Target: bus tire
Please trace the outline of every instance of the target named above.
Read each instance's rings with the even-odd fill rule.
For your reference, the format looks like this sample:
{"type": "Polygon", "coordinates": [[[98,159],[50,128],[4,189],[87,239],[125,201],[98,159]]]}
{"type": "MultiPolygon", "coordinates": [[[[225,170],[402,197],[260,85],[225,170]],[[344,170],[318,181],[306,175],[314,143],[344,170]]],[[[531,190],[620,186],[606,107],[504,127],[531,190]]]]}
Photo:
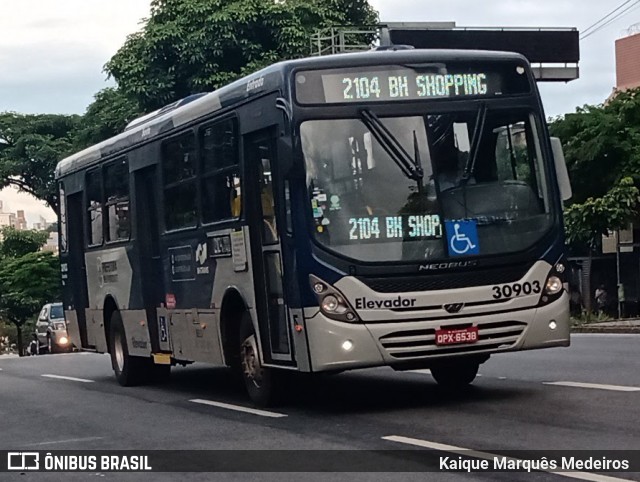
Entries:
{"type": "Polygon", "coordinates": [[[462,361],[453,361],[431,366],[430,370],[433,377],[440,386],[447,389],[460,389],[465,387],[472,383],[476,376],[479,368],[480,363],[474,360],[466,360],[462,361]]]}
{"type": "Polygon", "coordinates": [[[113,369],[118,383],[123,386],[134,386],[142,383],[148,373],[148,360],[143,358],[129,355],[128,347],[124,327],[120,313],[118,311],[114,311],[111,317],[110,328],[110,353],[113,369]]]}
{"type": "Polygon", "coordinates": [[[239,351],[240,357],[241,375],[247,392],[250,398],[257,406],[264,407],[271,406],[277,402],[278,388],[278,374],[275,370],[262,366],[260,359],[257,340],[249,312],[244,312],[241,319],[240,332],[240,342],[239,351]]]}

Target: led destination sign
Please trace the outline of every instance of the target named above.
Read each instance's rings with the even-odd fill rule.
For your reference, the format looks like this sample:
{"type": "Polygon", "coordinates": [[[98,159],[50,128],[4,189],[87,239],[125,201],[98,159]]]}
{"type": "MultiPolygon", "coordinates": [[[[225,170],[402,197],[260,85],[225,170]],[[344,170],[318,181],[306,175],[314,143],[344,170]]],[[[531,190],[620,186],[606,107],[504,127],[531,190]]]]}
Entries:
{"type": "Polygon", "coordinates": [[[437,97],[480,96],[488,95],[488,76],[484,73],[455,74],[399,75],[390,75],[390,73],[372,73],[367,75],[358,76],[324,75],[322,78],[326,101],[330,103],[359,100],[395,100],[437,97]],[[337,86],[341,86],[342,90],[337,86]]]}
{"type": "Polygon", "coordinates": [[[296,73],[295,80],[297,101],[303,104],[320,104],[381,102],[411,100],[445,99],[491,97],[531,92],[525,67],[511,64],[497,66],[491,65],[455,66],[451,69],[415,69],[392,65],[385,69],[381,67],[307,71],[296,73]]]}

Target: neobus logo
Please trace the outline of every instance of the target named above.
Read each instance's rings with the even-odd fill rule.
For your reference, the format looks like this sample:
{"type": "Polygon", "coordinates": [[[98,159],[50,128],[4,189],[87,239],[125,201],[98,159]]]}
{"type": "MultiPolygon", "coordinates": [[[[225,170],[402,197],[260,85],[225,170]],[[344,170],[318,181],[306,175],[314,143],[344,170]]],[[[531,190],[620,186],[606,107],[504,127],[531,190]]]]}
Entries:
{"type": "Polygon", "coordinates": [[[417,300],[414,298],[409,299],[398,296],[398,298],[382,300],[369,300],[364,297],[355,299],[355,309],[370,309],[393,308],[406,308],[415,306],[417,300]]]}
{"type": "Polygon", "coordinates": [[[478,262],[477,260],[471,260],[467,261],[452,262],[440,263],[435,263],[422,265],[419,267],[419,271],[424,271],[439,270],[457,268],[463,268],[477,266],[478,262]]]}

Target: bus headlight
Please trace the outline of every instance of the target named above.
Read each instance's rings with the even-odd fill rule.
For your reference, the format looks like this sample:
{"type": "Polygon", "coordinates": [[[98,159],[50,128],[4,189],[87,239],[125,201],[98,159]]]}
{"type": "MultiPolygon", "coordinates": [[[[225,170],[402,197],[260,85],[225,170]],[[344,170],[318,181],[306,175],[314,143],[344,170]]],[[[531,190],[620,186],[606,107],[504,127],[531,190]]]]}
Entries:
{"type": "Polygon", "coordinates": [[[339,301],[337,297],[333,295],[328,295],[323,298],[321,306],[324,311],[332,313],[337,311],[340,305],[339,301]]]}
{"type": "Polygon", "coordinates": [[[561,279],[557,276],[551,275],[547,280],[545,286],[545,293],[550,296],[558,294],[563,288],[563,283],[561,279]]]}
{"type": "Polygon", "coordinates": [[[317,300],[322,313],[334,320],[352,323],[360,321],[355,311],[351,306],[342,293],[329,284],[311,274],[309,277],[311,288],[317,300]]]}

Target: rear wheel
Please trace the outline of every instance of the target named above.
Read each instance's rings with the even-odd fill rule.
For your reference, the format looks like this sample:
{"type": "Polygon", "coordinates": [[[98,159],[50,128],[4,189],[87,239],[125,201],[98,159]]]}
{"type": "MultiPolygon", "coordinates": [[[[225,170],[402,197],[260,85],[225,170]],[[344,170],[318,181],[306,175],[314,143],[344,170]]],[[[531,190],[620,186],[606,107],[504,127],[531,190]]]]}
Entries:
{"type": "Polygon", "coordinates": [[[119,384],[123,386],[134,386],[143,382],[148,371],[149,364],[149,360],[144,358],[131,356],[129,353],[124,328],[120,312],[116,311],[111,315],[110,332],[110,352],[112,364],[116,378],[119,384]]]}
{"type": "Polygon", "coordinates": [[[468,360],[470,361],[452,361],[432,366],[430,370],[433,377],[440,386],[449,389],[459,389],[467,386],[476,378],[480,363],[476,361],[468,360]]]}
{"type": "Polygon", "coordinates": [[[240,330],[240,364],[242,375],[246,389],[251,399],[256,405],[264,407],[272,405],[277,402],[278,396],[278,383],[280,374],[273,369],[262,366],[259,355],[257,339],[249,313],[245,312],[242,316],[240,330]]]}

